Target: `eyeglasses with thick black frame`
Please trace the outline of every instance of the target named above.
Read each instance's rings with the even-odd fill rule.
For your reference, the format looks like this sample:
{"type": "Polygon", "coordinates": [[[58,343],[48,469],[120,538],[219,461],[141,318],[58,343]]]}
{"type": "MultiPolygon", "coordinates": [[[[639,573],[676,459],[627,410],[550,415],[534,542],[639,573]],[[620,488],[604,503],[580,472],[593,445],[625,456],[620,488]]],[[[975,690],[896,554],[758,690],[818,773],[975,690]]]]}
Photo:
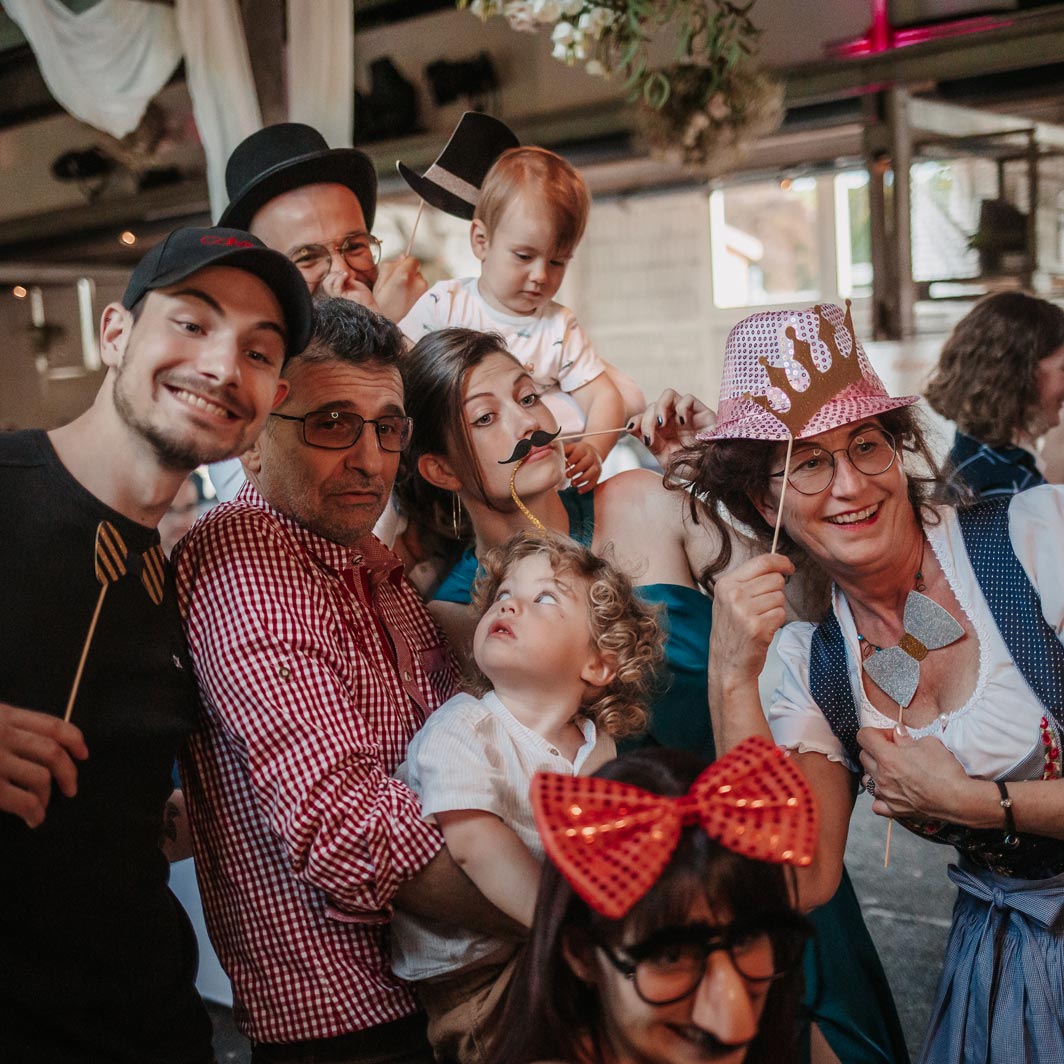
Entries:
{"type": "Polygon", "coordinates": [[[365,426],[369,424],[374,426],[378,443],[382,451],[396,453],[404,451],[411,441],[413,429],[413,419],[407,416],[389,415],[374,419],[366,419],[353,412],[330,410],[310,412],[302,417],[273,413],[269,416],[283,420],[301,423],[303,442],[310,447],[333,450],[342,450],[352,447],[361,436],[365,426]]]}
{"type": "Polygon", "coordinates": [[[643,942],[621,948],[626,957],[621,956],[597,935],[591,938],[615,969],[633,984],[636,993],[645,1004],[660,1006],[673,1004],[692,995],[704,979],[711,954],[723,950],[727,952],[737,972],[751,985],[762,986],[778,981],[795,969],[810,930],[807,922],[796,914],[781,913],[767,918],[715,927],[705,924],[666,928],[652,935],[643,942]]]}
{"type": "Polygon", "coordinates": [[[320,281],[330,272],[334,252],[339,255],[352,270],[368,270],[380,262],[382,249],[381,240],[370,234],[354,234],[346,237],[338,244],[321,245],[317,244],[300,247],[290,258],[311,285],[320,281]]]}
{"type": "Polygon", "coordinates": [[[807,495],[819,494],[832,485],[837,469],[836,454],[845,453],[851,464],[858,471],[869,476],[882,474],[891,468],[897,457],[897,444],[893,435],[884,429],[870,425],[856,434],[846,447],[831,451],[818,447],[794,446],[789,468],[768,474],[773,478],[787,477],[788,483],[798,492],[807,495]]]}

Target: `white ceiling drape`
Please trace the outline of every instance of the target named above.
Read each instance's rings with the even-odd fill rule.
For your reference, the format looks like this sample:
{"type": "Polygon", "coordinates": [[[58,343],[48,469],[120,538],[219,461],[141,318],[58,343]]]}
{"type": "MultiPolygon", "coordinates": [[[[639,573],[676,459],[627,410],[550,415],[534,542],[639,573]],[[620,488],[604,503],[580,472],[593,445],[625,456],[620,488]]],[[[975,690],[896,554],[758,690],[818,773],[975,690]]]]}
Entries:
{"type": "Polygon", "coordinates": [[[287,0],[288,55],[287,59],[288,116],[290,120],[308,124],[322,133],[330,147],[340,148],[352,146],[354,79],[354,6],[350,0],[287,0]]]}
{"type": "Polygon", "coordinates": [[[205,150],[212,214],[216,219],[228,201],[223,180],[226,161],[234,147],[262,124],[244,33],[236,0],[176,0],[174,8],[131,0],[103,0],[77,15],[56,0],[0,0],[29,41],[47,85],[58,102],[74,117],[119,138],[137,127],[149,102],[167,82],[183,56],[196,125],[205,150]]]}

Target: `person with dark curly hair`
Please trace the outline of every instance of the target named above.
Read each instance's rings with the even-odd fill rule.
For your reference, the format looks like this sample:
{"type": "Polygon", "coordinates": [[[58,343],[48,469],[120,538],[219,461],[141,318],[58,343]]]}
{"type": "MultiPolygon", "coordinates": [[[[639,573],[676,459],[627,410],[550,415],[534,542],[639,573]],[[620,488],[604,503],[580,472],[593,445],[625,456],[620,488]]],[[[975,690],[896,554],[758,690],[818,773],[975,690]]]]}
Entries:
{"type": "Polygon", "coordinates": [[[956,423],[957,431],[949,456],[953,479],[983,498],[1012,494],[1047,482],[1037,462],[1035,448],[1040,436],[1059,424],[1064,396],[1064,310],[1048,301],[1022,292],[1000,292],[984,297],[957,325],[944,346],[937,366],[926,387],[926,399],[938,413],[956,423]]]}
{"type": "MultiPolygon", "coordinates": [[[[526,927],[531,925],[543,854],[527,797],[534,772],[588,773],[616,754],[614,739],[642,731],[647,719],[646,704],[654,672],[661,659],[662,636],[653,609],[638,600],[628,578],[611,563],[560,534],[528,530],[488,554],[473,597],[479,617],[472,646],[478,674],[465,693],[457,694],[432,714],[412,740],[398,774],[420,797],[424,814],[438,821],[451,854],[489,900],[526,927]]],[[[519,953],[516,943],[401,913],[393,922],[394,971],[414,983],[429,1016],[429,1036],[438,1058],[470,1064],[483,1060],[482,1047],[491,1037],[500,1002],[519,953]]]]}
{"type": "Polygon", "coordinates": [[[821,838],[812,863],[796,873],[803,909],[832,896],[841,875],[850,816],[859,784],[873,797],[872,812],[960,852],[948,875],[958,889],[946,955],[920,1064],[1050,1064],[1064,1059],[1064,932],[1064,793],[1060,753],[1064,698],[1064,566],[1059,544],[1064,515],[1064,489],[1049,485],[959,508],[942,499],[942,486],[913,408],[918,396],[888,396],[856,338],[849,312],[831,305],[756,314],[737,325],[727,340],[719,422],[677,459],[693,505],[714,523],[723,514],[748,523],[766,552],[721,576],[716,583],[710,673],[710,703],[718,749],[725,752],[751,737],[769,738],[790,751],[818,797],[821,838]],[[783,589],[797,557],[817,565],[832,581],[832,607],[819,624],[789,623],[780,634],[781,679],[766,712],[757,686],[770,642],[784,621],[783,589]],[[772,550],[774,527],[781,527],[779,554],[772,550]]]}

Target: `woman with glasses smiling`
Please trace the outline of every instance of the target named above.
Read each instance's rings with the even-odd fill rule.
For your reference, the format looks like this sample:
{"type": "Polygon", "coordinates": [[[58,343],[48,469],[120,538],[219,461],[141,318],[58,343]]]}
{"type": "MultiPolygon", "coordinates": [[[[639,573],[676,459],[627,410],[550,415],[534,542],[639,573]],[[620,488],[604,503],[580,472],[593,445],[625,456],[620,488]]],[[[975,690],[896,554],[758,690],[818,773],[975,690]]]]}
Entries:
{"type": "MultiPolygon", "coordinates": [[[[791,751],[819,799],[822,829],[814,861],[797,875],[803,909],[830,897],[840,876],[850,813],[859,781],[873,798],[872,810],[922,836],[957,847],[960,858],[948,875],[959,888],[945,963],[921,1059],[928,1064],[1046,1064],[1064,1059],[1064,786],[1060,778],[1060,735],[1064,714],[1064,550],[1064,490],[1048,486],[958,509],[943,500],[913,402],[888,396],[855,337],[849,311],[825,305],[808,310],[755,314],[728,336],[718,423],[676,459],[677,479],[694,486],[690,506],[713,526],[728,516],[753,528],[767,551],[717,580],[710,658],[710,702],[718,751],[726,751],[751,736],[770,737],[791,751]],[[780,636],[783,677],[765,717],[757,691],[770,640],[783,621],[783,586],[799,557],[813,561],[833,582],[832,607],[821,624],[791,623],[780,636]],[[781,509],[780,553],[769,553],[781,509]]],[[[722,572],[728,560],[726,539],[708,574],[722,572]]]]}
{"type": "Polygon", "coordinates": [[[527,952],[513,982],[491,1060],[499,1064],[526,1064],[549,1061],[571,1064],[793,1064],[798,1058],[797,1017],[801,953],[809,930],[794,906],[793,878],[783,866],[808,860],[816,833],[816,812],[802,775],[767,741],[753,740],[709,768],[693,754],[663,749],[634,752],[606,764],[592,777],[562,777],[541,773],[532,782],[536,822],[548,854],[527,952]],[[747,803],[759,803],[767,819],[757,821],[747,803]],[[757,828],[768,820],[775,825],[754,843],[757,828]]]}

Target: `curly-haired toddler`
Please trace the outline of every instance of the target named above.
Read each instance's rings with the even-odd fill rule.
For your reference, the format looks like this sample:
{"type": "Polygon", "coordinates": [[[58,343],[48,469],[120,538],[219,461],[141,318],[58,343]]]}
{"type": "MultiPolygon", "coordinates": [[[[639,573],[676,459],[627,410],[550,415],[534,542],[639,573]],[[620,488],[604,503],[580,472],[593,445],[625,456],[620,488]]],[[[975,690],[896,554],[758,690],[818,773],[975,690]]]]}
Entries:
{"type": "MultiPolygon", "coordinates": [[[[557,533],[525,532],[488,554],[473,595],[480,617],[472,645],[479,674],[470,693],[457,695],[438,709],[412,741],[398,775],[420,795],[425,814],[438,822],[452,856],[489,900],[521,924],[530,927],[544,856],[528,800],[530,779],[538,770],[588,775],[615,755],[615,739],[642,731],[647,721],[645,706],[661,658],[663,637],[652,608],[636,598],[629,580],[612,563],[557,533]]],[[[398,912],[393,923],[394,971],[415,983],[429,1017],[429,1034],[438,1058],[470,1064],[483,1058],[515,960],[517,944],[398,912]]]]}

